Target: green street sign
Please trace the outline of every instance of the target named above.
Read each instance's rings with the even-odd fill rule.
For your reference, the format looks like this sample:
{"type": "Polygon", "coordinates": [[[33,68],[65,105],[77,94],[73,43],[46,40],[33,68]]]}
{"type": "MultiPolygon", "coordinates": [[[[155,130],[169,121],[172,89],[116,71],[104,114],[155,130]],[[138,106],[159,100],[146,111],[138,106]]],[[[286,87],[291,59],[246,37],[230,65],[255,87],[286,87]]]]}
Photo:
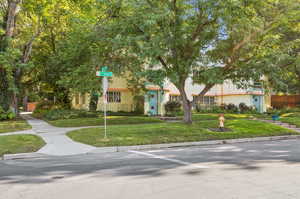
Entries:
{"type": "Polygon", "coordinates": [[[107,72],[108,68],[107,66],[103,66],[102,68],[102,72],[107,72]]]}
{"type": "Polygon", "coordinates": [[[96,74],[96,76],[101,77],[112,77],[113,73],[111,72],[107,72],[97,71],[96,74]]]}
{"type": "Polygon", "coordinates": [[[108,70],[108,67],[106,66],[101,68],[103,69],[101,71],[97,71],[96,74],[97,77],[112,77],[113,75],[113,73],[111,72],[106,71],[108,70]]]}

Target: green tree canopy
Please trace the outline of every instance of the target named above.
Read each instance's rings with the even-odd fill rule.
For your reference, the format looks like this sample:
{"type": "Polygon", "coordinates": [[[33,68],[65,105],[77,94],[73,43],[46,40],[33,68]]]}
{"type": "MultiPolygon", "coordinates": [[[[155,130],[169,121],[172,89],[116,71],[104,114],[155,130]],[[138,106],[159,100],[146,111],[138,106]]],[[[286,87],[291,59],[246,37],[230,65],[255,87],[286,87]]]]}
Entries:
{"type": "Polygon", "coordinates": [[[205,85],[204,90],[198,92],[201,97],[216,84],[222,83],[226,79],[233,79],[236,83],[245,84],[254,80],[258,80],[270,67],[262,64],[262,60],[268,49],[263,47],[275,37],[274,32],[278,30],[281,24],[294,22],[289,16],[299,10],[299,1],[293,0],[285,0],[279,1],[271,0],[263,1],[257,0],[253,1],[209,0],[175,0],[169,1],[132,0],[122,1],[104,1],[110,10],[112,20],[105,27],[105,31],[109,32],[114,45],[122,52],[140,61],[129,65],[136,70],[147,71],[151,73],[155,71],[160,71],[161,81],[167,78],[178,88],[182,97],[186,123],[191,123],[191,107],[198,99],[190,101],[185,90],[185,80],[190,77],[197,83],[205,85]]]}

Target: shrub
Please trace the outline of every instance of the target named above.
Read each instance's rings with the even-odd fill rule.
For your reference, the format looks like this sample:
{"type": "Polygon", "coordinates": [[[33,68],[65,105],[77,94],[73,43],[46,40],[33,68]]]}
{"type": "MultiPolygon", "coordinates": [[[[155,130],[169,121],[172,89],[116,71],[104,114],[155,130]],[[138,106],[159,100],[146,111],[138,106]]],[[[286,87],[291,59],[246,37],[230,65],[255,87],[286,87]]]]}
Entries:
{"type": "Polygon", "coordinates": [[[33,116],[37,118],[42,118],[51,110],[60,109],[61,107],[60,105],[54,104],[54,102],[46,100],[41,102],[40,102],[37,104],[35,109],[33,113],[33,116]]]}
{"type": "Polygon", "coordinates": [[[11,110],[5,111],[4,110],[0,105],[0,121],[6,120],[10,120],[15,118],[16,117],[15,112],[14,114],[11,110]]]}
{"type": "Polygon", "coordinates": [[[59,109],[55,109],[53,110],[48,111],[44,114],[44,118],[48,120],[52,120],[67,119],[85,118],[93,118],[98,116],[100,114],[96,112],[92,112],[83,110],[71,110],[59,109]]]}
{"type": "Polygon", "coordinates": [[[165,106],[166,114],[168,115],[172,115],[172,116],[176,115],[176,113],[180,112],[181,108],[181,103],[179,102],[174,101],[170,101],[166,103],[165,106]]]}
{"type": "Polygon", "coordinates": [[[196,106],[196,111],[200,113],[223,113],[224,111],[221,106],[215,106],[217,105],[211,106],[204,106],[199,104],[197,105],[196,106]]]}
{"type": "Polygon", "coordinates": [[[36,105],[36,109],[34,110],[50,110],[55,109],[55,105],[56,106],[52,101],[45,100],[45,101],[40,102],[36,105]]]}
{"type": "MultiPolygon", "coordinates": [[[[144,115],[144,112],[138,111],[129,112],[121,111],[116,112],[108,111],[107,110],[107,115],[112,116],[131,116],[144,115]]],[[[105,113],[101,112],[100,111],[101,115],[105,115],[103,114],[105,113]]]]}
{"type": "Polygon", "coordinates": [[[246,104],[242,102],[242,103],[239,104],[239,109],[241,113],[244,113],[251,110],[251,107],[247,106],[246,104]]]}
{"type": "Polygon", "coordinates": [[[227,104],[225,109],[229,112],[232,113],[237,113],[239,111],[237,106],[235,104],[231,103],[230,102],[228,105],[227,104]]]}
{"type": "Polygon", "coordinates": [[[248,107],[249,109],[248,110],[243,113],[250,114],[258,114],[258,112],[255,106],[250,106],[248,107]]]}
{"type": "Polygon", "coordinates": [[[226,110],[227,106],[225,103],[222,103],[220,106],[220,107],[222,110],[226,110]]]}
{"type": "Polygon", "coordinates": [[[280,108],[280,112],[281,114],[288,113],[300,112],[300,108],[296,107],[285,107],[281,109],[280,108]]]}

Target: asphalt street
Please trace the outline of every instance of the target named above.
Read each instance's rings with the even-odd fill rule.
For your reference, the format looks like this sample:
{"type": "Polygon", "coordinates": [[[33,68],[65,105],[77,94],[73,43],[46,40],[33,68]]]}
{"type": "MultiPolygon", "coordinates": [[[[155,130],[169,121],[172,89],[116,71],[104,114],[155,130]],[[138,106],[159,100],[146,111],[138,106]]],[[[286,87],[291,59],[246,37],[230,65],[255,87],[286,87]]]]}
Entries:
{"type": "Polygon", "coordinates": [[[174,148],[161,150],[145,151],[134,151],[115,153],[105,153],[68,156],[46,156],[42,158],[0,161],[0,199],[135,199],[254,199],[300,199],[300,140],[287,140],[283,141],[261,142],[199,147],[174,148]]]}

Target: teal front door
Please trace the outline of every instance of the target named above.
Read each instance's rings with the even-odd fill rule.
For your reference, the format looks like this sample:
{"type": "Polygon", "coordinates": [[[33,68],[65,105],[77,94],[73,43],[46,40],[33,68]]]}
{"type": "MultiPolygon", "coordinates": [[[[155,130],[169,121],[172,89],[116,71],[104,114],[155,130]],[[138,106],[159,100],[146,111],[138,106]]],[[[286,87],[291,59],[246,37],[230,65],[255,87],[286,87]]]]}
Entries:
{"type": "Polygon", "coordinates": [[[262,113],[263,111],[263,96],[257,95],[253,95],[252,98],[254,107],[256,108],[258,112],[262,113]]]}
{"type": "Polygon", "coordinates": [[[149,113],[152,115],[157,115],[158,113],[158,92],[156,91],[148,91],[149,108],[149,113]]]}

